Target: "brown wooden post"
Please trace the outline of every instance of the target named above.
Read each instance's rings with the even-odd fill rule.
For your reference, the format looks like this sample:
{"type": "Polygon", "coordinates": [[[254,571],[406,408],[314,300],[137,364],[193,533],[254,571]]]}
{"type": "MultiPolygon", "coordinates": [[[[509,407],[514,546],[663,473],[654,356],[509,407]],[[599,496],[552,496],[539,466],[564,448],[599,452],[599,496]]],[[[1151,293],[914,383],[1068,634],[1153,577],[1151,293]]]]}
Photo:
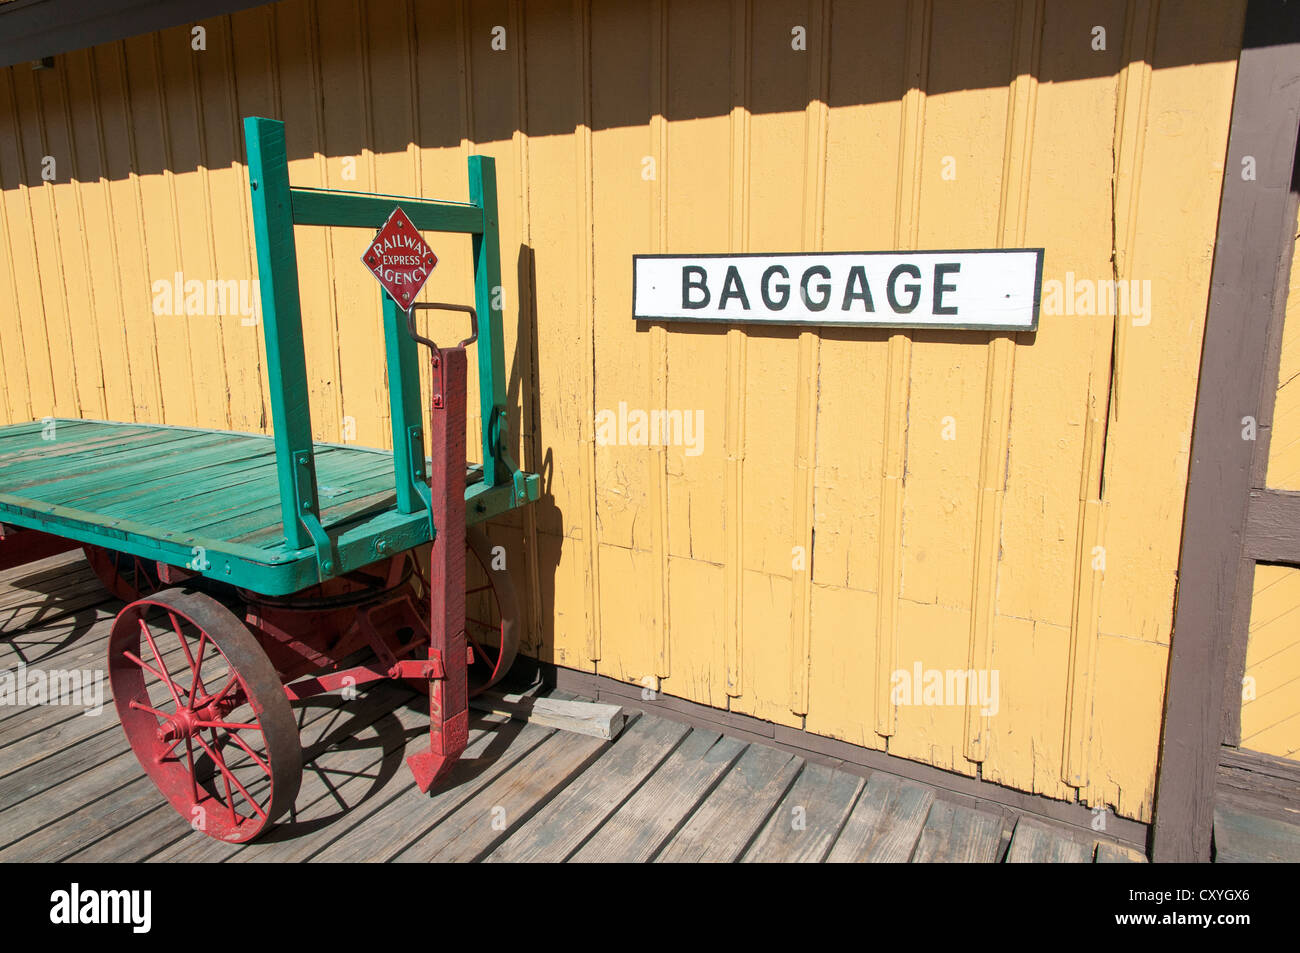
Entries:
{"type": "Polygon", "coordinates": [[[1170,654],[1153,829],[1152,857],[1157,861],[1208,861],[1210,852],[1215,790],[1225,698],[1224,679],[1243,554],[1255,442],[1244,435],[1247,417],[1260,419],[1260,379],[1265,375],[1268,334],[1275,303],[1276,275],[1291,253],[1290,195],[1300,113],[1300,4],[1278,0],[1250,0],[1239,61],[1200,374],[1180,559],[1178,592],[1170,654]]]}

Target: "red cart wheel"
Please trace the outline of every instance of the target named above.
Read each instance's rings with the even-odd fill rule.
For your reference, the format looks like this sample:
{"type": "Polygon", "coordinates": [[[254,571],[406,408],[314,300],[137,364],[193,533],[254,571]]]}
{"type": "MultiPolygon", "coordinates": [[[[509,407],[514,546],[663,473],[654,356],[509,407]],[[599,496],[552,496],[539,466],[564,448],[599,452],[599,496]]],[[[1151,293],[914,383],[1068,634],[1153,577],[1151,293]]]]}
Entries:
{"type": "Polygon", "coordinates": [[[142,767],[174,808],[196,829],[225,842],[247,842],[276,820],[294,803],[301,779],[302,755],[296,724],[281,682],[264,651],[241,621],[215,599],[193,590],[171,589],[127,605],[116,617],[109,642],[109,679],[121,724],[142,767]]]}
{"type": "Polygon", "coordinates": [[[518,651],[520,624],[517,596],[508,571],[495,560],[490,541],[481,529],[473,527],[466,530],[466,635],[473,653],[473,662],[469,668],[469,687],[471,696],[480,693],[504,677],[515,660],[518,651]]]}
{"type": "Polygon", "coordinates": [[[83,548],[87,561],[106,589],[115,597],[125,602],[130,602],[148,596],[162,588],[155,563],[132,555],[111,550],[98,546],[87,544],[83,548]]]}

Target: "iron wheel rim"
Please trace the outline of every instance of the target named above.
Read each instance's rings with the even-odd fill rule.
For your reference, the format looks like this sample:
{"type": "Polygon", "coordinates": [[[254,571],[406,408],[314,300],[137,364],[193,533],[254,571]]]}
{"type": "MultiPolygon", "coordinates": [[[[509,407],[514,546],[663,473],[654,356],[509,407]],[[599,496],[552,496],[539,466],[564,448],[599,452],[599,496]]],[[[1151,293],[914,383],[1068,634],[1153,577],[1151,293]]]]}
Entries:
{"type": "Polygon", "coordinates": [[[109,638],[109,678],[120,722],[140,765],[169,803],[194,829],[225,842],[244,843],[256,837],[293,806],[301,780],[302,756],[296,723],[276,672],[252,633],[231,611],[210,597],[191,590],[173,589],[130,603],[118,615],[109,638]]]}

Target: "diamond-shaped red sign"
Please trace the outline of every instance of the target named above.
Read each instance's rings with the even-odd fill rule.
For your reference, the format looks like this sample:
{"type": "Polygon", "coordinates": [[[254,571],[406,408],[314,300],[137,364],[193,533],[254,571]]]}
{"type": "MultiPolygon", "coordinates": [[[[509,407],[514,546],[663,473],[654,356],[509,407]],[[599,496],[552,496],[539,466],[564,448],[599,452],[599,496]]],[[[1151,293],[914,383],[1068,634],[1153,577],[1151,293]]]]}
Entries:
{"type": "Polygon", "coordinates": [[[405,309],[410,308],[437,262],[436,256],[400,207],[395,207],[387,220],[377,233],[362,257],[363,262],[394,300],[405,309]]]}

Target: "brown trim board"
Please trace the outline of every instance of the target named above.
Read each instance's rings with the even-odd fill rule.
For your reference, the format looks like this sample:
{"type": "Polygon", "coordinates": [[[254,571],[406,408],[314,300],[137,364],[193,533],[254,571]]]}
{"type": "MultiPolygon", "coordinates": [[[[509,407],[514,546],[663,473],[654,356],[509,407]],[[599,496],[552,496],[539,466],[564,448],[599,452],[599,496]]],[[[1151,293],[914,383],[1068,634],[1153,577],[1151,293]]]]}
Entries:
{"type": "Polygon", "coordinates": [[[1120,841],[1145,852],[1149,841],[1149,825],[1106,812],[1104,830],[1093,829],[1095,816],[1090,808],[1012,789],[871,749],[745,715],[718,709],[659,692],[651,697],[638,686],[608,677],[557,666],[551,663],[520,658],[511,678],[528,678],[530,674],[555,688],[726,734],[733,737],[790,751],[806,759],[865,777],[876,771],[937,788],[946,801],[1002,814],[1006,831],[1013,827],[1015,816],[1032,815],[1050,822],[1067,825],[1097,839],[1120,841]]]}
{"type": "MultiPolygon", "coordinates": [[[[1258,428],[1252,471],[1252,488],[1264,488],[1267,484],[1267,473],[1273,430],[1282,346],[1285,330],[1285,319],[1293,255],[1285,255],[1277,271],[1273,297],[1273,308],[1265,361],[1266,372],[1259,381],[1260,390],[1258,428]]],[[[1300,168],[1293,166],[1291,195],[1286,218],[1294,225],[1300,206],[1300,184],[1295,180],[1300,168]]]]}
{"type": "Polygon", "coordinates": [[[1250,0],[1238,67],[1198,388],[1157,780],[1151,856],[1157,861],[1209,861],[1214,802],[1233,615],[1242,570],[1255,441],[1243,439],[1243,417],[1258,419],[1278,273],[1291,252],[1291,188],[1300,112],[1300,4],[1276,0],[1250,0]],[[1253,156],[1256,178],[1242,179],[1243,160],[1253,156]]]}
{"type": "Polygon", "coordinates": [[[1244,547],[1245,555],[1254,560],[1300,565],[1300,492],[1260,489],[1251,489],[1247,516],[1244,547]]]}
{"type": "Polygon", "coordinates": [[[1236,587],[1229,620],[1228,642],[1223,673],[1223,700],[1221,719],[1221,745],[1237,746],[1240,742],[1240,724],[1241,706],[1239,700],[1242,690],[1249,634],[1249,624],[1253,602],[1253,587],[1256,561],[1243,553],[1238,562],[1236,587]]]}

